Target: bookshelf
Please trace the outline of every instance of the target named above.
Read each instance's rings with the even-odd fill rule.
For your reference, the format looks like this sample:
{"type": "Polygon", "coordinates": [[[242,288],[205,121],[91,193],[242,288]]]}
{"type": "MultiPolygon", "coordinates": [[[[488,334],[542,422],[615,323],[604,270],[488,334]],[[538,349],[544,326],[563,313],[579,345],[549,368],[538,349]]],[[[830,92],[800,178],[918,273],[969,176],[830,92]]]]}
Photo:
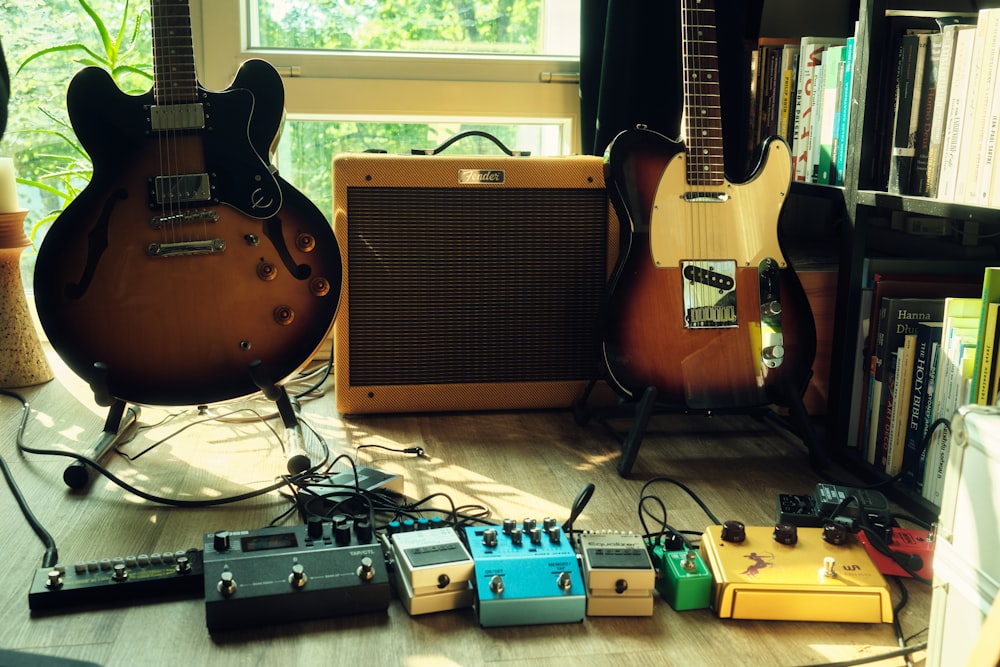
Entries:
{"type": "MultiPolygon", "coordinates": [[[[886,10],[935,10],[948,13],[973,12],[989,3],[949,1],[900,3],[883,0],[860,0],[855,40],[854,76],[849,136],[852,140],[845,167],[842,191],[846,223],[841,233],[829,395],[825,427],[830,454],[869,482],[887,481],[888,476],[868,463],[861,449],[856,448],[860,415],[856,375],[865,362],[858,344],[858,332],[864,320],[863,291],[867,277],[874,273],[982,275],[985,266],[1000,264],[999,257],[963,255],[962,248],[919,243],[884,228],[883,221],[894,214],[918,215],[963,222],[974,222],[993,233],[1000,233],[1000,210],[990,207],[888,193],[880,159],[885,149],[884,104],[892,102],[895,77],[893,43],[889,36],[891,17],[886,10]]],[[[936,520],[939,508],[911,489],[897,483],[886,491],[914,514],[926,520],[936,520]]]]}

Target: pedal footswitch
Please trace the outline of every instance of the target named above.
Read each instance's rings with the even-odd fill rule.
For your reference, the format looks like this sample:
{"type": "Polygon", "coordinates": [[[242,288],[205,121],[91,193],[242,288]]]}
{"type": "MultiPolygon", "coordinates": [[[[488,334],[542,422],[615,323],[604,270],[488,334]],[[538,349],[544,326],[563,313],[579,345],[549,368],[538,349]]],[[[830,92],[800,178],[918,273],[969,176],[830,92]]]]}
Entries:
{"type": "Polygon", "coordinates": [[[390,599],[389,577],[383,554],[367,522],[356,522],[339,514],[330,521],[312,521],[305,525],[210,533],[204,538],[204,589],[207,626],[210,632],[247,627],[387,610],[390,599]]]}
{"type": "Polygon", "coordinates": [[[465,526],[467,540],[474,562],[476,598],[475,606],[481,626],[490,627],[581,622],[586,614],[586,594],[576,554],[555,519],[546,518],[540,526],[535,519],[527,518],[519,526],[514,519],[505,519],[502,526],[465,526]]]}
{"type": "Polygon", "coordinates": [[[656,574],[642,538],[636,535],[609,533],[583,533],[579,541],[583,572],[587,594],[587,616],[648,616],[653,614],[653,601],[652,590],[655,584],[656,574]]]}

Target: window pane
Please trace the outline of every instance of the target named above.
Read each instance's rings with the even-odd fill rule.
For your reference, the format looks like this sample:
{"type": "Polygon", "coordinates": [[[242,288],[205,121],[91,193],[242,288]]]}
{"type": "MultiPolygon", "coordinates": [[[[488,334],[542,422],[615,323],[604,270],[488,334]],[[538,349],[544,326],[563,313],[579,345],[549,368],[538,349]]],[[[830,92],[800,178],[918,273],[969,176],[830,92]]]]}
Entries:
{"type": "MultiPolygon", "coordinates": [[[[329,219],[333,211],[332,196],[331,167],[333,156],[342,152],[382,151],[392,154],[410,154],[412,149],[424,150],[436,148],[460,132],[471,130],[480,130],[495,136],[511,151],[529,152],[533,155],[559,155],[563,144],[563,126],[559,124],[499,124],[491,125],[454,122],[413,123],[301,120],[290,119],[284,125],[275,160],[282,177],[311,199],[329,219]]],[[[470,135],[451,145],[443,154],[504,155],[490,139],[470,135]]]]}
{"type": "Polygon", "coordinates": [[[247,0],[250,4],[251,48],[428,53],[448,53],[535,56],[579,56],[579,0],[247,0]]]}

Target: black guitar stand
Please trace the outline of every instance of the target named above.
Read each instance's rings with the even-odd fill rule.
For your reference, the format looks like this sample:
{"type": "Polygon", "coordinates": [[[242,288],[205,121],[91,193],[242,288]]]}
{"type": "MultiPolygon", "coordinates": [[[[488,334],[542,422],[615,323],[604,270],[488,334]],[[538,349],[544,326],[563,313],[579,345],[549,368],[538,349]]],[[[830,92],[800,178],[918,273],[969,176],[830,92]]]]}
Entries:
{"type": "Polygon", "coordinates": [[[630,475],[651,418],[654,414],[701,414],[707,416],[718,414],[747,414],[788,431],[803,442],[809,451],[811,466],[817,470],[824,468],[829,460],[803,402],[802,393],[787,385],[782,388],[789,413],[788,417],[780,416],[770,407],[709,410],[700,410],[657,403],[659,392],[656,387],[648,386],[635,400],[619,399],[614,407],[589,411],[587,405],[590,395],[598,382],[596,378],[590,381],[582,394],[573,404],[574,419],[581,426],[585,425],[592,415],[604,421],[614,418],[631,417],[632,421],[627,433],[619,438],[621,442],[621,451],[617,467],[620,476],[626,477],[630,475]]]}
{"type": "MultiPolygon", "coordinates": [[[[126,402],[113,396],[109,389],[107,365],[98,361],[93,366],[89,384],[97,404],[109,408],[102,433],[94,443],[83,455],[87,460],[100,461],[121,441],[132,433],[137,424],[141,409],[137,406],[126,406],[126,402]]],[[[268,399],[274,401],[284,426],[287,451],[287,471],[293,475],[306,471],[312,466],[305,447],[300,423],[297,414],[297,403],[293,403],[284,387],[276,384],[259,359],[248,365],[248,371],[254,383],[268,399]]],[[[63,480],[72,489],[78,491],[85,489],[90,481],[90,467],[80,460],[74,460],[64,471],[63,480]]]]}

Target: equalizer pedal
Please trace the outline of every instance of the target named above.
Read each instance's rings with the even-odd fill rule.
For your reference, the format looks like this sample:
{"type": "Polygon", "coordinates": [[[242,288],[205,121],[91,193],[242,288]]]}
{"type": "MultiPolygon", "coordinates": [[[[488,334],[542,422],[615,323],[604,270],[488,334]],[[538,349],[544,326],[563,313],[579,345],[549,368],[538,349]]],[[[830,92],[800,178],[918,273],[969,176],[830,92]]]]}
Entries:
{"type": "Polygon", "coordinates": [[[29,593],[29,608],[33,611],[49,611],[73,605],[104,605],[120,603],[140,603],[153,598],[196,597],[201,595],[203,584],[202,553],[196,549],[184,551],[143,554],[76,562],[70,566],[58,565],[52,568],[41,568],[35,572],[29,593]]]}
{"type": "Polygon", "coordinates": [[[204,540],[206,626],[211,631],[388,610],[390,598],[389,578],[383,554],[367,522],[355,522],[342,515],[331,521],[311,521],[306,525],[208,533],[204,540]]]}
{"type": "Polygon", "coordinates": [[[609,533],[583,533],[578,540],[587,597],[586,612],[588,616],[648,616],[653,614],[653,600],[652,591],[655,584],[656,574],[642,538],[636,535],[609,533]]]}
{"type": "Polygon", "coordinates": [[[389,550],[393,563],[398,596],[409,614],[418,615],[473,606],[475,595],[473,587],[474,562],[455,531],[450,526],[430,529],[396,532],[388,537],[389,550]]]}
{"type": "Polygon", "coordinates": [[[586,614],[586,593],[576,555],[555,519],[546,518],[541,525],[529,517],[519,527],[513,519],[504,519],[503,526],[465,527],[465,532],[475,566],[476,609],[482,627],[581,622],[586,614]]]}
{"type": "Polygon", "coordinates": [[[728,521],[721,526],[708,526],[701,541],[701,553],[714,577],[712,606],[721,618],[877,623],[893,621],[893,610],[887,583],[857,538],[841,524],[829,523],[821,528],[779,524],[769,527],[749,527],[737,521],[728,521]]]}

